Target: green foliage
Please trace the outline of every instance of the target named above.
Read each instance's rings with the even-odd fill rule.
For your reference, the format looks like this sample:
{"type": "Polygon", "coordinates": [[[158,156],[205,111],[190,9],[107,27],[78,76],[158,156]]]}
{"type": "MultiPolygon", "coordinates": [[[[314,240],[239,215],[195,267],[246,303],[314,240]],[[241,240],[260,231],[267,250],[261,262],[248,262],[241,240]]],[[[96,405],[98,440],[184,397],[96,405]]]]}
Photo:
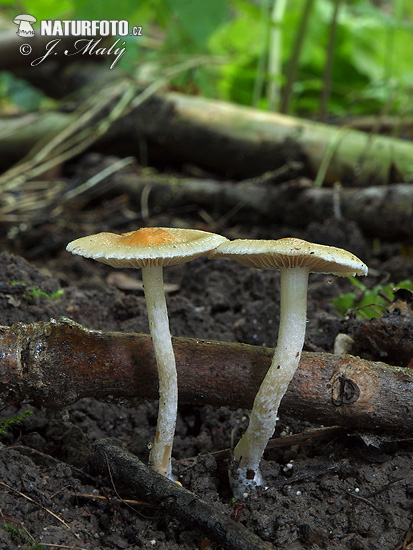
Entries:
{"type": "MultiPolygon", "coordinates": [[[[171,86],[188,93],[197,93],[243,104],[268,108],[266,88],[273,78],[281,85],[285,82],[306,0],[292,0],[287,3],[286,9],[278,28],[281,32],[281,74],[269,76],[267,67],[273,27],[271,16],[275,0],[262,0],[255,2],[248,0],[157,0],[119,0],[115,3],[107,0],[97,3],[91,0],[22,0],[19,5],[19,12],[34,14],[38,19],[126,19],[132,25],[142,26],[143,37],[125,37],[126,51],[119,64],[128,70],[152,75],[155,80],[174,64],[192,59],[194,63],[170,82],[171,86]]],[[[382,111],[391,114],[413,114],[410,97],[413,86],[413,70],[411,46],[413,39],[413,3],[407,0],[396,0],[386,3],[369,0],[349,0],[341,3],[338,14],[331,80],[331,92],[328,107],[329,114],[338,115],[376,114],[382,111]]],[[[290,112],[314,114],[319,112],[321,92],[326,85],[323,78],[326,62],[334,3],[330,0],[314,0],[303,42],[290,102],[290,112]]],[[[15,16],[16,7],[7,0],[0,0],[4,12],[15,16]]],[[[21,99],[10,90],[10,95],[16,103],[35,105],[32,100],[21,99]]]]}
{"type": "Polygon", "coordinates": [[[18,78],[8,72],[0,72],[0,102],[4,105],[11,104],[23,111],[30,111],[53,105],[54,102],[48,98],[40,91],[26,81],[18,78]]]}
{"type": "Polygon", "coordinates": [[[44,546],[40,544],[35,542],[25,531],[9,523],[4,523],[3,526],[4,531],[8,534],[14,543],[19,547],[23,544],[28,545],[26,546],[32,550],[47,550],[44,546]]]}
{"type": "MultiPolygon", "coordinates": [[[[390,101],[390,111],[407,108],[408,90],[413,84],[413,71],[409,45],[413,37],[413,23],[407,18],[403,19],[390,13],[385,13],[368,1],[360,0],[347,4],[343,4],[339,14],[336,42],[332,71],[332,92],[329,107],[330,112],[340,115],[348,114],[375,113],[390,101]]],[[[231,58],[222,68],[219,89],[226,93],[225,99],[249,102],[255,82],[258,63],[263,51],[265,56],[268,48],[269,12],[264,12],[264,21],[260,22],[258,6],[251,8],[244,2],[236,1],[236,16],[212,38],[211,43],[216,53],[223,55],[230,52],[231,58]]],[[[324,83],[322,77],[324,70],[333,4],[328,0],[315,0],[298,65],[298,73],[293,88],[292,111],[317,112],[324,83]]],[[[305,0],[289,1],[282,25],[283,34],[282,55],[285,69],[279,80],[283,80],[296,38],[296,33],[305,0]]],[[[263,97],[261,104],[266,108],[266,101],[263,97]]]]}
{"type": "Polygon", "coordinates": [[[224,60],[218,69],[217,87],[220,98],[251,106],[254,91],[254,87],[257,76],[258,61],[265,51],[267,45],[265,38],[268,33],[268,15],[257,6],[243,0],[238,0],[233,3],[237,14],[211,36],[209,46],[212,54],[224,60]]]}
{"type": "Polygon", "coordinates": [[[11,418],[7,418],[0,420],[0,436],[2,436],[6,435],[8,429],[15,425],[19,424],[22,420],[28,417],[32,414],[32,410],[26,410],[26,411],[11,418]]]}
{"type": "Polygon", "coordinates": [[[45,298],[50,300],[54,300],[62,296],[63,294],[63,290],[59,289],[53,293],[49,294],[33,286],[27,288],[27,291],[25,295],[26,299],[30,300],[35,299],[41,297],[45,297],[45,298]]]}
{"type": "Polygon", "coordinates": [[[62,0],[58,2],[55,0],[24,0],[18,4],[20,8],[16,9],[16,5],[13,6],[13,12],[15,16],[17,13],[28,13],[35,16],[38,20],[43,19],[64,19],[71,14],[73,4],[72,0],[62,0]]]}
{"type": "Polygon", "coordinates": [[[133,15],[137,8],[137,4],[136,0],[118,0],[114,2],[111,0],[102,0],[99,2],[92,0],[72,0],[71,5],[73,13],[73,18],[77,19],[96,20],[100,20],[104,19],[109,20],[130,20],[131,25],[140,23],[133,21],[133,15]]]}
{"type": "Polygon", "coordinates": [[[186,0],[165,0],[169,10],[169,16],[171,23],[175,18],[176,24],[175,29],[177,28],[185,41],[189,41],[193,46],[194,50],[202,51],[206,46],[210,37],[226,19],[228,6],[226,0],[208,0],[208,3],[203,0],[193,0],[189,2],[186,0]]]}
{"type": "Polygon", "coordinates": [[[49,294],[42,290],[34,286],[27,287],[25,282],[19,281],[11,281],[10,284],[13,287],[20,286],[24,287],[25,291],[24,294],[24,298],[28,301],[42,297],[50,300],[54,300],[62,296],[64,291],[61,289],[49,294]]]}
{"type": "Polygon", "coordinates": [[[413,282],[408,280],[402,281],[398,284],[390,283],[386,285],[376,285],[373,289],[369,289],[355,277],[349,277],[350,282],[352,283],[356,290],[342,295],[334,300],[334,305],[341,315],[345,315],[350,311],[355,311],[356,315],[365,318],[370,319],[382,316],[387,312],[387,307],[394,299],[394,293],[399,289],[407,289],[413,291],[413,282]]]}

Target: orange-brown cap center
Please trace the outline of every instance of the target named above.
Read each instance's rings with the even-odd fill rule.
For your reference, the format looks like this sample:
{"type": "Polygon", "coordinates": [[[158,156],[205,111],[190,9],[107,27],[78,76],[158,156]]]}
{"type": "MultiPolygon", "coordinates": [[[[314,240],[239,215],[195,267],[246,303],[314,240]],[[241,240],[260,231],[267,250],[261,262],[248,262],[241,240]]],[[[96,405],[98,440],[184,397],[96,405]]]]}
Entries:
{"type": "Polygon", "coordinates": [[[141,228],[135,231],[122,234],[119,240],[121,244],[129,246],[146,246],[166,244],[176,242],[177,239],[167,231],[161,228],[153,228],[150,227],[146,228],[141,228]]]}

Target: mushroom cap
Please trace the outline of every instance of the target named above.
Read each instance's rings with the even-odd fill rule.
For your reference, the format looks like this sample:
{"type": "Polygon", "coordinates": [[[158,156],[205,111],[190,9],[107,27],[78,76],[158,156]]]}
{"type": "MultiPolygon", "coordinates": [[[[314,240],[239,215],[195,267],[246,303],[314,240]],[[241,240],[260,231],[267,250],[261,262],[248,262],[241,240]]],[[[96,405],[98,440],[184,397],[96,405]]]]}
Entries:
{"type": "Polygon", "coordinates": [[[212,250],[228,239],[223,236],[199,230],[190,229],[174,228],[148,227],[121,234],[104,232],[76,239],[68,244],[66,250],[70,252],[108,264],[115,267],[141,268],[146,266],[163,265],[171,265],[188,262],[212,250]]]}
{"type": "Polygon", "coordinates": [[[22,14],[17,16],[16,16],[13,21],[14,23],[18,23],[22,21],[24,21],[32,23],[36,23],[37,21],[37,20],[34,16],[27,14],[22,14]]]}
{"type": "Polygon", "coordinates": [[[221,244],[217,249],[211,252],[209,258],[225,257],[235,259],[245,265],[261,269],[280,269],[285,267],[290,268],[301,266],[308,267],[310,272],[321,273],[330,273],[341,276],[367,275],[368,269],[366,265],[353,254],[343,249],[311,243],[297,238],[284,238],[277,240],[257,240],[239,239],[221,244]]]}

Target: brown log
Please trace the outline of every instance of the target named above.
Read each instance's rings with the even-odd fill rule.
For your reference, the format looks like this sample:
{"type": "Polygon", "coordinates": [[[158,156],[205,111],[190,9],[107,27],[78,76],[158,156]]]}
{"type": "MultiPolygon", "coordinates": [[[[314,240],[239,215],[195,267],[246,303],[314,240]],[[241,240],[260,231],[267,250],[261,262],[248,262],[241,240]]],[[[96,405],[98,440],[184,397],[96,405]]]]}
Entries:
{"type": "MultiPolygon", "coordinates": [[[[98,399],[127,399],[137,401],[157,398],[157,373],[151,341],[149,335],[89,330],[65,318],[51,321],[0,327],[0,398],[3,402],[22,400],[56,411],[64,408],[84,397],[94,397],[98,399]]],[[[411,432],[413,417],[413,371],[347,355],[339,356],[326,353],[303,353],[299,368],[282,402],[280,413],[321,424],[402,434],[411,432]]],[[[270,364],[273,350],[249,345],[174,337],[173,342],[177,363],[181,403],[250,408],[257,390],[270,364]]]]}

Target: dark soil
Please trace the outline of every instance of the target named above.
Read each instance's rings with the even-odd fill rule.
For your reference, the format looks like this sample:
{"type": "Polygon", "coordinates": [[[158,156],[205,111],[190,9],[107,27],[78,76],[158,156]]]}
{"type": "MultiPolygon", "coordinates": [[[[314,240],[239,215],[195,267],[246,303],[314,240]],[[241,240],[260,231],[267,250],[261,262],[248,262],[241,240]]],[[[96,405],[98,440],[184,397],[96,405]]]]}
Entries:
{"type": "MultiPolygon", "coordinates": [[[[196,493],[215,508],[231,516],[278,549],[289,550],[319,549],[384,550],[413,548],[413,444],[409,441],[379,442],[370,447],[356,431],[308,445],[268,450],[261,466],[267,484],[242,503],[233,503],[226,476],[226,465],[211,453],[232,446],[246,427],[248,411],[206,406],[181,406],[174,448],[174,468],[183,486],[196,493]]],[[[28,404],[2,403],[1,418],[10,418],[29,408],[34,413],[2,436],[0,446],[0,549],[29,548],[193,550],[215,548],[200,532],[146,503],[122,503],[123,489],[98,478],[88,469],[87,458],[94,440],[115,436],[128,450],[147,462],[148,446],[155,432],[157,403],[147,403],[134,407],[88,399],[79,401],[59,417],[50,418],[28,404]]],[[[140,272],[114,269],[64,252],[67,242],[82,235],[111,229],[111,220],[119,218],[129,208],[126,197],[111,197],[85,205],[77,212],[66,212],[62,219],[26,229],[5,227],[1,239],[3,251],[0,256],[0,325],[45,320],[63,315],[94,329],[148,332],[143,291],[132,287],[140,272]],[[63,293],[53,299],[29,293],[32,286],[49,295],[62,288],[63,293]],[[114,273],[127,277],[122,286],[114,273]]],[[[252,270],[229,261],[212,261],[202,258],[191,263],[165,269],[165,281],[174,285],[167,297],[172,335],[241,342],[272,347],[276,341],[279,311],[279,279],[277,273],[252,270]]],[[[274,225],[265,227],[229,226],[219,230],[228,237],[263,238],[298,237],[351,250],[370,266],[372,274],[364,281],[369,287],[388,281],[396,282],[412,277],[413,260],[401,255],[399,244],[383,243],[375,249],[352,222],[328,220],[324,225],[312,224],[303,231],[274,225]]],[[[308,304],[308,323],[305,350],[331,352],[338,332],[356,333],[360,322],[353,318],[344,320],[336,311],[331,300],[352,288],[347,280],[323,276],[311,276],[308,304]]],[[[185,216],[176,213],[152,217],[144,223],[120,223],[114,230],[120,233],[143,225],[186,226],[212,230],[197,215],[185,216]]],[[[281,415],[274,437],[305,431],[310,425],[281,415]]],[[[379,350],[365,349],[366,358],[383,360],[379,350]]],[[[398,359],[388,354],[385,362],[398,365],[398,359]]]]}

